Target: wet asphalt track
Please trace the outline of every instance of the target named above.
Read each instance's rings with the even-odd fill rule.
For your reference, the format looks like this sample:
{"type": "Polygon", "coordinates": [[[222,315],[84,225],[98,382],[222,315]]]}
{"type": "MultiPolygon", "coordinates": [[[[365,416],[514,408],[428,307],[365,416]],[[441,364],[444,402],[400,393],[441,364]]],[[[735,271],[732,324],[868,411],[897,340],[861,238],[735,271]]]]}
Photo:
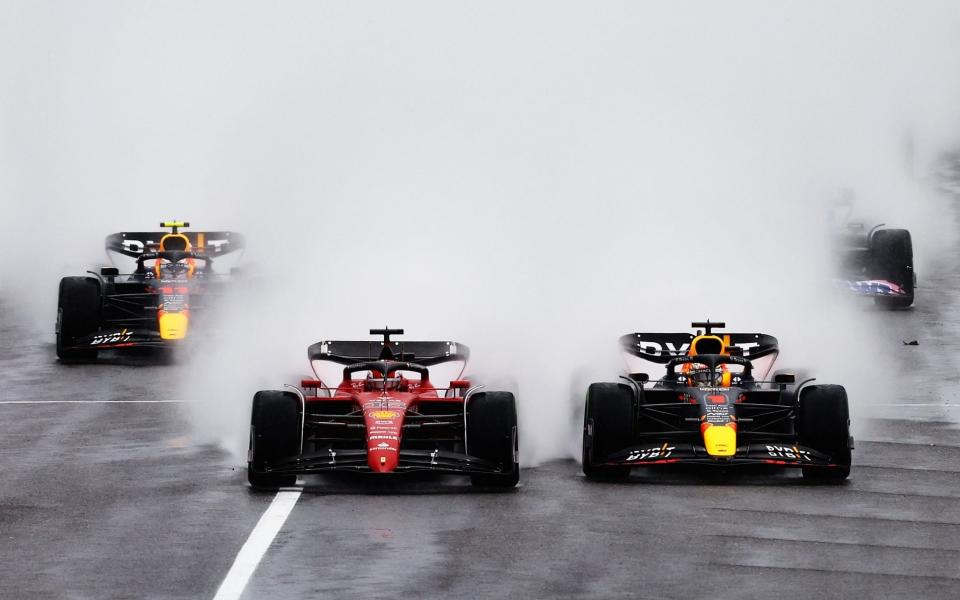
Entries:
{"type": "MultiPolygon", "coordinates": [[[[556,462],[523,471],[522,488],[510,493],[472,493],[464,480],[312,479],[246,587],[245,598],[358,597],[492,597],[757,598],[890,597],[957,598],[960,591],[960,405],[948,390],[960,383],[958,373],[945,373],[934,352],[956,350],[960,323],[960,281],[953,259],[938,273],[923,273],[920,308],[910,311],[873,314],[903,369],[901,391],[891,391],[890,402],[914,403],[917,407],[889,406],[868,421],[858,440],[852,479],[842,487],[803,485],[796,475],[708,477],[675,473],[655,480],[639,476],[624,484],[588,484],[574,462],[556,462]],[[900,346],[900,339],[920,339],[919,347],[900,346]]],[[[95,403],[91,400],[164,400],[162,381],[179,367],[138,362],[75,366],[57,364],[50,343],[30,340],[9,303],[0,303],[0,474],[0,598],[211,598],[273,495],[248,490],[244,473],[218,448],[192,445],[182,407],[174,403],[95,403]]]]}

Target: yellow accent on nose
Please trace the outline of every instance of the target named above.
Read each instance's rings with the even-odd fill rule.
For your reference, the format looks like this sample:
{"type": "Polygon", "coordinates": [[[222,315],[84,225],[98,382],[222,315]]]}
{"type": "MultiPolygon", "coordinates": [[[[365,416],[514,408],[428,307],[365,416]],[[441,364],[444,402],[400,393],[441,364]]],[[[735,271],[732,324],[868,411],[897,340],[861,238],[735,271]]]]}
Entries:
{"type": "Polygon", "coordinates": [[[706,449],[710,456],[733,456],[736,451],[736,431],[732,428],[725,425],[713,425],[708,427],[703,431],[703,435],[706,449]]]}
{"type": "Polygon", "coordinates": [[[161,338],[165,340],[174,340],[183,339],[186,335],[188,324],[188,315],[182,311],[177,313],[164,313],[159,316],[159,328],[161,338]]]}

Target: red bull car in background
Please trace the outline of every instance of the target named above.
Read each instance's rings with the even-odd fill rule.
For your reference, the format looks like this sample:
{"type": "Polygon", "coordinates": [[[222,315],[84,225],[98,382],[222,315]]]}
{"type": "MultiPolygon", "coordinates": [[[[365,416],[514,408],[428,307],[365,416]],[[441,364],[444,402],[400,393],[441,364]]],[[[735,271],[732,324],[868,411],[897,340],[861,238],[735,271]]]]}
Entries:
{"type": "Polygon", "coordinates": [[[858,295],[872,298],[877,306],[888,308],[907,308],[913,304],[916,279],[914,268],[912,239],[909,230],[888,228],[880,224],[868,229],[863,222],[850,220],[853,208],[853,193],[847,189],[831,206],[831,219],[833,223],[833,244],[840,269],[834,281],[836,286],[858,295]]]}
{"type": "Polygon", "coordinates": [[[383,475],[393,473],[428,472],[470,475],[473,486],[511,488],[519,482],[517,415],[514,395],[508,392],[486,391],[461,377],[470,353],[465,345],[448,341],[393,341],[390,336],[404,334],[402,329],[371,329],[370,334],[384,337],[379,341],[322,341],[308,347],[308,356],[316,377],[282,390],[256,392],[253,400],[248,461],[248,480],[253,487],[270,488],[295,485],[297,476],[341,471],[383,475]]]}
{"type": "Polygon", "coordinates": [[[692,327],[705,329],[693,335],[686,333],[633,333],[621,337],[620,343],[631,372],[621,383],[593,383],[589,388],[585,404],[582,456],[584,474],[591,479],[624,479],[633,468],[692,463],[712,467],[757,466],[799,468],[806,479],[836,483],[849,477],[853,440],[850,434],[847,393],[841,385],[812,384],[813,378],[798,382],[794,373],[778,370],[770,381],[765,380],[780,350],[775,337],[759,333],[713,333],[725,323],[692,323],[692,327]],[[665,373],[656,381],[633,368],[642,361],[665,366],[665,373]]]}
{"type": "Polygon", "coordinates": [[[190,223],[171,221],[160,224],[170,232],[122,232],[106,237],[106,250],[112,261],[114,254],[129,258],[133,271],[122,275],[117,267],[106,267],[85,276],[66,277],[60,280],[56,329],[56,348],[58,357],[63,360],[93,361],[101,350],[140,347],[173,347],[187,337],[196,313],[202,312],[209,300],[220,292],[230,277],[214,270],[214,262],[229,254],[239,255],[244,247],[243,236],[235,232],[180,232],[190,223]]]}

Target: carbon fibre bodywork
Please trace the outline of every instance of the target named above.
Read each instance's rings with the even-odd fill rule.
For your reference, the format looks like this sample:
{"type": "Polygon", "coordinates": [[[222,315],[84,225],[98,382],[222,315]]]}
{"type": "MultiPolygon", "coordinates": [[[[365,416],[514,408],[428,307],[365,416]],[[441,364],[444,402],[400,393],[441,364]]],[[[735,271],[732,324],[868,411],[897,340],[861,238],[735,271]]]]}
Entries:
{"type": "Polygon", "coordinates": [[[798,406],[794,392],[786,389],[786,384],[742,384],[726,388],[685,386],[661,381],[648,389],[634,389],[636,429],[632,444],[603,456],[593,456],[593,463],[603,465],[621,465],[633,467],[683,463],[717,466],[770,465],[801,467],[805,464],[830,467],[835,465],[830,456],[799,443],[795,425],[798,406]],[[736,442],[730,455],[713,454],[705,436],[705,427],[727,427],[735,423],[736,442]]]}
{"type": "Polygon", "coordinates": [[[185,335],[165,339],[162,334],[160,314],[164,307],[178,306],[178,312],[189,311],[191,326],[195,327],[198,323],[197,314],[201,315],[216,297],[223,294],[229,281],[227,277],[201,275],[193,279],[159,278],[137,273],[107,277],[91,272],[98,284],[100,292],[100,316],[98,328],[87,335],[64,341],[64,347],[68,349],[90,349],[101,350],[138,347],[168,348],[178,344],[185,335]]]}
{"type": "MultiPolygon", "coordinates": [[[[667,367],[663,376],[653,382],[645,373],[633,372],[619,383],[593,384],[588,392],[584,420],[583,453],[584,471],[588,474],[625,474],[628,468],[675,464],[688,464],[720,467],[757,466],[797,467],[812,475],[849,473],[849,452],[852,448],[845,392],[838,386],[811,385],[812,379],[797,382],[793,373],[780,372],[771,380],[766,378],[779,351],[777,339],[761,333],[706,335],[676,333],[638,333],[621,336],[621,347],[630,363],[634,357],[667,367]],[[815,423],[822,413],[828,416],[829,435],[825,437],[815,423]],[[711,353],[697,352],[697,346],[702,340],[711,353]]],[[[723,324],[707,324],[707,330],[719,326],[723,324]]]]}
{"type": "Polygon", "coordinates": [[[101,350],[142,347],[153,348],[170,348],[181,344],[188,332],[203,324],[205,315],[230,284],[232,276],[214,271],[214,261],[228,254],[241,252],[244,246],[243,236],[233,232],[179,232],[177,227],[189,225],[177,223],[172,234],[160,232],[116,233],[107,237],[105,243],[108,257],[120,256],[133,263],[131,272],[121,273],[116,267],[104,267],[99,272],[89,271],[85,277],[63,278],[56,326],[58,354],[62,357],[77,355],[91,357],[101,350]],[[174,237],[183,244],[176,250],[162,250],[162,239],[174,237]],[[74,294],[64,293],[64,284],[79,289],[74,294]],[[71,303],[80,303],[86,306],[78,315],[71,303]]]}

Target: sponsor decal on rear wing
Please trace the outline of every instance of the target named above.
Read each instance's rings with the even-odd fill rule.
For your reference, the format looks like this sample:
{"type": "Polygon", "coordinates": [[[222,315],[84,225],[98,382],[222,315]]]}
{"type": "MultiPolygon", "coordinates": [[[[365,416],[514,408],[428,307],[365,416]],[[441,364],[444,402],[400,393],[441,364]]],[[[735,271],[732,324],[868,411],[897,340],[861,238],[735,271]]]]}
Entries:
{"type": "MultiPolygon", "coordinates": [[[[245,246],[244,236],[240,233],[228,231],[182,231],[178,233],[186,236],[190,243],[193,253],[213,257],[221,256],[243,250],[245,246]]],[[[126,256],[135,258],[145,253],[159,251],[160,240],[170,232],[120,232],[109,235],[105,240],[105,247],[108,252],[115,252],[126,256]]]]}
{"type": "MultiPolygon", "coordinates": [[[[620,337],[620,346],[626,353],[654,363],[665,364],[675,357],[686,355],[695,336],[688,333],[631,333],[620,337]]],[[[722,338],[732,354],[736,354],[750,360],[776,354],[780,351],[776,337],[760,333],[714,333],[722,338]]]]}

